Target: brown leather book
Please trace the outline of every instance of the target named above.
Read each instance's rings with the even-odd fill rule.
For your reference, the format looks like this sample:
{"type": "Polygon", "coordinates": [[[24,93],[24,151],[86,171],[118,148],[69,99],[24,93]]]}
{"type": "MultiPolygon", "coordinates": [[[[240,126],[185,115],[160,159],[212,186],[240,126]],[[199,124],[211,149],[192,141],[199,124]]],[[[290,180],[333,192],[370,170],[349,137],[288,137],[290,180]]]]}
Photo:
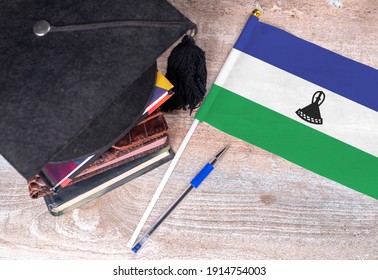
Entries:
{"type": "MultiPolygon", "coordinates": [[[[163,149],[169,145],[168,126],[161,111],[157,111],[143,120],[133,129],[103,154],[99,157],[89,166],[78,174],[66,187],[66,188],[79,182],[86,180],[104,172],[131,162],[142,157],[152,154],[159,150],[163,149]]],[[[43,179],[37,174],[32,180],[28,181],[29,193],[32,198],[38,198],[53,194],[54,193],[49,185],[45,183],[43,179]]]]}

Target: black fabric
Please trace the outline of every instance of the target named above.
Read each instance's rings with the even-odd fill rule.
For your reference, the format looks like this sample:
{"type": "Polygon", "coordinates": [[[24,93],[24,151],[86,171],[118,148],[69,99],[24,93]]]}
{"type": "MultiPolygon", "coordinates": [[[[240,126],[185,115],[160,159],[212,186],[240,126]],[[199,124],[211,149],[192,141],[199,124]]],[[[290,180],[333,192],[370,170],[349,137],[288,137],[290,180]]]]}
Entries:
{"type": "Polygon", "coordinates": [[[52,161],[56,162],[74,159],[101,149],[105,149],[134,125],[147,102],[156,77],[152,74],[157,58],[189,29],[195,25],[164,0],[89,0],[85,1],[71,0],[52,1],[48,0],[0,0],[0,99],[0,128],[2,132],[0,139],[0,152],[26,179],[31,178],[48,162],[52,161]],[[33,32],[33,25],[39,20],[47,20],[52,26],[61,26],[120,21],[145,21],[176,21],[177,25],[128,27],[106,28],[94,30],[66,32],[51,32],[42,37],[36,36],[33,32]]]}
{"type": "Polygon", "coordinates": [[[134,127],[140,120],[138,116],[144,111],[146,102],[147,102],[155,84],[157,67],[155,63],[150,67],[124,91],[103,108],[102,112],[97,115],[95,119],[88,124],[85,129],[70,141],[50,162],[57,162],[71,160],[76,158],[78,154],[85,154],[102,153],[126,134],[130,130],[124,125],[128,123],[130,128],[134,127]],[[93,135],[97,138],[92,139],[93,135]]]}

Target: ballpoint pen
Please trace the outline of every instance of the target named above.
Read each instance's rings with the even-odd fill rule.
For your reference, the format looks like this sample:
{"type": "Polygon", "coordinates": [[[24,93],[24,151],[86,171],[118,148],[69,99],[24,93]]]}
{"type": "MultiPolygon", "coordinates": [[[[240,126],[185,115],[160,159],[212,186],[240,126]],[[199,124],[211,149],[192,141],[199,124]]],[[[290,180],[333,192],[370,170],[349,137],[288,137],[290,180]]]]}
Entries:
{"type": "Polygon", "coordinates": [[[197,188],[208,175],[212,172],[219,161],[228,148],[227,146],[219,152],[211,161],[206,164],[198,174],[194,177],[190,183],[189,187],[177,198],[175,202],[171,204],[168,208],[155,222],[132,248],[131,250],[135,253],[139,252],[138,251],[152,234],[159,226],[170,214],[179,204],[190,192],[193,188],[197,188]]]}

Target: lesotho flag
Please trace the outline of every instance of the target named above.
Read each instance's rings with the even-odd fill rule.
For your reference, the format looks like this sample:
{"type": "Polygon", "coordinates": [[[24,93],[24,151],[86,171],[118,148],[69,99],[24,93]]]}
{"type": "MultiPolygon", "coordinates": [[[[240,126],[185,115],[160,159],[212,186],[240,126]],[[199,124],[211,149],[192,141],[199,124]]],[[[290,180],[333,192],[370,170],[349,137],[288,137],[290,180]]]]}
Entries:
{"type": "Polygon", "coordinates": [[[260,147],[314,172],[374,198],[378,198],[378,70],[344,57],[294,36],[282,30],[263,23],[255,16],[251,16],[226,61],[209,93],[195,117],[199,121],[205,122],[222,131],[260,147]]]}

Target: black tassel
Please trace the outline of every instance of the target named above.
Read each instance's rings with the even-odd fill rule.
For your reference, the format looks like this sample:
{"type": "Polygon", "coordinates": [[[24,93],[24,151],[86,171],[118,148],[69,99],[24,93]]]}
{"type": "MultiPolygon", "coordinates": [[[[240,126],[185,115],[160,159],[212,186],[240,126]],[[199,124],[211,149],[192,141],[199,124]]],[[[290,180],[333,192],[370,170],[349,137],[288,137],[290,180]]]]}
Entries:
{"type": "Polygon", "coordinates": [[[170,111],[178,109],[190,110],[190,114],[194,109],[198,108],[204,97],[206,92],[206,88],[207,74],[205,52],[195,44],[194,38],[186,34],[181,41],[172,51],[168,59],[168,63],[166,77],[174,86],[173,91],[176,93],[162,105],[162,111],[170,111]]]}

